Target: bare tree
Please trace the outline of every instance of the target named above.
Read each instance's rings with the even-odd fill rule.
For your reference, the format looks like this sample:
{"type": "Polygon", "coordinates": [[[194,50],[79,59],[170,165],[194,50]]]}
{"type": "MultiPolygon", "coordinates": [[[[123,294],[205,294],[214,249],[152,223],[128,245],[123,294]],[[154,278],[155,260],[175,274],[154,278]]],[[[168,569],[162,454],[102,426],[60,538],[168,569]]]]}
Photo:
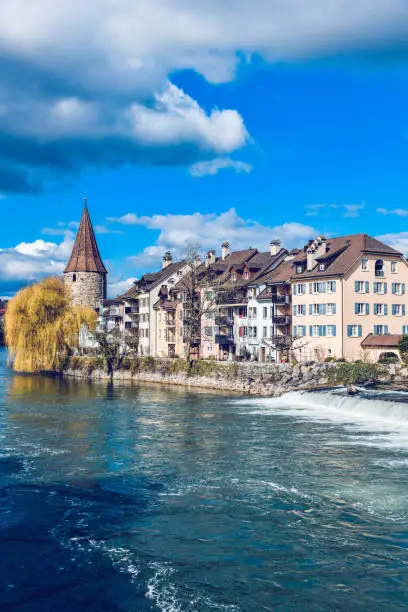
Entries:
{"type": "Polygon", "coordinates": [[[281,355],[287,359],[289,359],[292,351],[304,348],[308,343],[305,339],[298,336],[294,336],[289,334],[284,334],[280,335],[273,335],[270,339],[264,338],[261,342],[268,347],[273,349],[281,353],[281,355]]]}
{"type": "Polygon", "coordinates": [[[124,347],[120,332],[115,329],[111,331],[107,331],[106,329],[101,329],[95,333],[95,339],[97,343],[97,353],[103,360],[107,374],[112,378],[114,371],[120,369],[124,358],[128,355],[125,347],[124,347]]]}

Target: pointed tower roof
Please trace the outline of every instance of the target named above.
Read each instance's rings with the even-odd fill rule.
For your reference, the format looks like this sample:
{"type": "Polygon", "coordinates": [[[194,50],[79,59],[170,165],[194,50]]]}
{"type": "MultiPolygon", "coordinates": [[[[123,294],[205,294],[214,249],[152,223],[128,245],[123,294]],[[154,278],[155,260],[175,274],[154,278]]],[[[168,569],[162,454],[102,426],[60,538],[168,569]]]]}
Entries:
{"type": "Polygon", "coordinates": [[[87,206],[86,197],[84,200],[84,209],[76,238],[70,260],[67,265],[64,272],[91,272],[108,273],[102,261],[97,244],[93,228],[87,206]]]}

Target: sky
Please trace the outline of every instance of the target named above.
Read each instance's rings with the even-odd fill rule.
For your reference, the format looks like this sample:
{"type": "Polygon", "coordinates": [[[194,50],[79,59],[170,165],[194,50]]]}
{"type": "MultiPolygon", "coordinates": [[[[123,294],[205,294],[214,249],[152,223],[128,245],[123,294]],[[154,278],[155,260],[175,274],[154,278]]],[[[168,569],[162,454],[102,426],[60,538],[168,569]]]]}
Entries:
{"type": "Polygon", "coordinates": [[[331,236],[363,232],[376,236],[408,255],[408,3],[404,0],[241,0],[90,0],[86,3],[75,0],[2,0],[0,7],[0,296],[10,296],[18,289],[42,277],[62,273],[71,250],[85,195],[109,276],[109,295],[119,294],[144,272],[160,268],[163,251],[171,250],[175,258],[181,257],[187,242],[197,244],[204,251],[230,241],[232,249],[255,247],[267,251],[270,240],[279,238],[286,248],[300,247],[319,234],[331,236]]]}

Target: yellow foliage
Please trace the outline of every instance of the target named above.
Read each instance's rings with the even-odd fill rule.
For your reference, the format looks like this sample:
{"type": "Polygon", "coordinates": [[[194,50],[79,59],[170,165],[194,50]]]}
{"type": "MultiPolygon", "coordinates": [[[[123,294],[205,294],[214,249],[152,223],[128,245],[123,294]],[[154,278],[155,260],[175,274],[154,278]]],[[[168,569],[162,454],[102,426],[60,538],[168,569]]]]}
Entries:
{"type": "Polygon", "coordinates": [[[78,345],[78,336],[81,325],[86,324],[91,330],[95,329],[97,318],[95,311],[82,306],[72,306],[70,291],[59,278],[49,278],[21,290],[8,303],[5,318],[5,337],[13,362],[13,366],[16,371],[25,372],[54,371],[59,370],[66,355],[71,353],[72,349],[78,345]]]}

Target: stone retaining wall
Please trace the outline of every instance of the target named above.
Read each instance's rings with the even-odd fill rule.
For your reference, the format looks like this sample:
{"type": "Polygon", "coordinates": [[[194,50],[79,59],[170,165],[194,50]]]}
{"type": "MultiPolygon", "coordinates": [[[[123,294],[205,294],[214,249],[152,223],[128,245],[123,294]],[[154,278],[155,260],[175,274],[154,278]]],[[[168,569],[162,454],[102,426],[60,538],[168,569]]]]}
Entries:
{"type": "MultiPolygon", "coordinates": [[[[384,366],[357,364],[342,364],[338,363],[316,364],[309,366],[284,364],[280,365],[236,363],[225,366],[217,363],[211,375],[189,375],[185,372],[168,372],[169,362],[165,360],[154,360],[154,364],[150,370],[133,372],[127,369],[114,372],[113,379],[119,381],[148,382],[211,389],[236,393],[266,396],[277,396],[290,391],[315,389],[342,384],[361,384],[371,381],[383,384],[390,384],[403,388],[408,386],[408,368],[401,364],[392,364],[384,366]]],[[[64,370],[63,375],[94,380],[107,379],[108,375],[101,369],[88,370],[79,368],[64,370]]]]}

